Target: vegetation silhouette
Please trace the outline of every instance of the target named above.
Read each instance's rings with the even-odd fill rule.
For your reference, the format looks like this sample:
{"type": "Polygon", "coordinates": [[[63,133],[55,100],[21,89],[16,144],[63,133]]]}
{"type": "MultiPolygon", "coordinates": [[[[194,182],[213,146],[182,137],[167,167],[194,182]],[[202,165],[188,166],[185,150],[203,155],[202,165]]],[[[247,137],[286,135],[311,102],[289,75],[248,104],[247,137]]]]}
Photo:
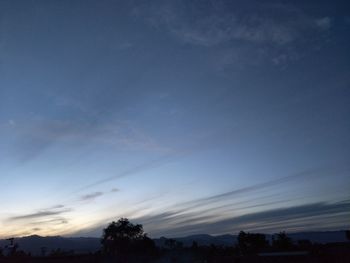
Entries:
{"type": "Polygon", "coordinates": [[[272,244],[273,247],[278,250],[284,251],[288,251],[292,249],[293,249],[293,244],[292,239],[287,236],[285,232],[281,232],[277,234],[276,237],[273,237],[272,244]]]}
{"type": "Polygon", "coordinates": [[[147,235],[143,230],[143,226],[139,224],[134,225],[126,218],[122,218],[115,222],[110,223],[103,231],[103,234],[101,242],[102,244],[102,253],[108,257],[117,258],[121,262],[129,262],[133,260],[138,260],[142,257],[144,261],[153,257],[156,253],[156,247],[153,240],[147,237],[147,235]]]}
{"type": "Polygon", "coordinates": [[[268,247],[268,242],[264,234],[254,233],[245,233],[244,231],[240,231],[240,232],[237,239],[238,239],[238,246],[239,250],[242,255],[252,254],[256,254],[261,251],[267,247],[268,247]]]}
{"type": "MultiPolygon", "coordinates": [[[[311,263],[315,262],[330,263],[337,262],[346,263],[350,262],[350,242],[314,243],[307,239],[293,240],[284,232],[269,236],[259,233],[250,233],[241,231],[237,237],[237,244],[233,238],[231,244],[221,245],[200,241],[202,240],[188,242],[184,239],[178,238],[167,238],[163,237],[156,240],[158,242],[156,247],[154,240],[150,239],[144,231],[142,224],[133,224],[126,218],[121,218],[117,221],[113,221],[103,230],[100,249],[93,252],[80,252],[58,248],[53,249],[48,243],[40,249],[33,255],[24,250],[20,250],[20,239],[7,239],[5,244],[0,249],[0,263],[29,262],[33,263],[38,262],[54,263],[67,262],[96,262],[107,263],[111,262],[124,263],[148,262],[161,263],[166,262],[201,263],[234,262],[244,263],[267,262],[273,263],[288,262],[311,263]]],[[[349,237],[350,231],[344,231],[344,240],[349,237]]]]}

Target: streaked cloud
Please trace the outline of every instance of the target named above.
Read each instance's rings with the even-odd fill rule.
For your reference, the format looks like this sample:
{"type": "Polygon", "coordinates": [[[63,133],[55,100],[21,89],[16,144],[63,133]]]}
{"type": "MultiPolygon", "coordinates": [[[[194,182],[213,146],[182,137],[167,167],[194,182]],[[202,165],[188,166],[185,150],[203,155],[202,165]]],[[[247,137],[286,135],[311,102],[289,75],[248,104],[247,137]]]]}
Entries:
{"type": "Polygon", "coordinates": [[[258,1],[248,1],[253,8],[249,8],[245,5],[240,6],[240,12],[237,12],[234,7],[240,4],[221,1],[217,3],[207,3],[209,8],[198,8],[197,2],[179,1],[157,1],[148,7],[141,5],[133,10],[134,14],[145,17],[151,24],[157,28],[164,26],[169,32],[177,37],[183,42],[210,47],[216,45],[235,40],[256,43],[270,43],[278,45],[282,45],[290,43],[303,36],[303,31],[308,30],[312,30],[316,26],[325,29],[330,29],[330,17],[325,17],[313,19],[311,16],[307,16],[303,11],[290,4],[274,4],[267,2],[262,3],[258,1]],[[242,13],[242,8],[247,11],[242,13]],[[285,19],[290,16],[293,19],[285,19]]]}
{"type": "Polygon", "coordinates": [[[213,234],[232,233],[237,233],[241,230],[250,231],[275,232],[282,231],[289,231],[292,229],[303,229],[307,224],[313,230],[321,229],[323,225],[314,223],[320,221],[324,215],[331,216],[336,216],[330,221],[330,227],[335,220],[333,227],[349,227],[348,223],[345,219],[345,215],[350,216],[350,203],[313,203],[285,208],[280,208],[271,210],[218,220],[213,220],[213,218],[204,218],[203,222],[199,222],[194,218],[188,217],[187,215],[163,213],[160,214],[136,219],[141,222],[145,221],[146,229],[149,225],[149,230],[153,235],[158,236],[162,234],[170,236],[179,236],[183,235],[209,233],[213,234]],[[157,227],[151,223],[156,221],[157,227]],[[179,223],[174,225],[177,220],[179,223]],[[343,219],[338,222],[337,219],[343,219]]]}
{"type": "Polygon", "coordinates": [[[8,220],[12,221],[21,220],[31,220],[43,218],[60,215],[69,212],[73,210],[69,208],[65,208],[62,206],[59,207],[46,209],[41,210],[31,213],[13,216],[8,218],[8,220]]]}
{"type": "Polygon", "coordinates": [[[72,5],[65,3],[59,4],[42,1],[37,5],[28,4],[24,15],[10,4],[4,4],[0,10],[2,62],[0,84],[0,149],[1,199],[0,236],[15,235],[33,232],[33,228],[40,228],[39,234],[67,234],[105,224],[122,216],[134,219],[153,234],[179,234],[187,231],[216,233],[225,230],[246,229],[287,230],[272,218],[278,218],[291,230],[312,227],[311,218],[321,227],[347,226],[344,219],[348,214],[339,212],[349,201],[349,168],[339,168],[349,155],[349,63],[347,56],[349,18],[344,3],[335,4],[313,1],[210,0],[206,1],[166,0],[130,0],[97,5],[91,0],[79,6],[79,12],[70,12],[72,5]],[[91,10],[96,10],[98,18],[91,20],[91,10]],[[315,212],[307,215],[303,208],[315,212]]]}
{"type": "Polygon", "coordinates": [[[296,44],[315,39],[322,39],[324,33],[331,28],[331,17],[314,17],[291,3],[282,3],[276,4],[271,1],[263,2],[251,0],[232,2],[219,1],[215,2],[204,2],[202,8],[198,8],[198,2],[180,1],[156,1],[149,5],[141,4],[133,9],[133,14],[144,19],[157,30],[162,30],[182,43],[209,48],[216,54],[214,59],[219,70],[234,65],[236,69],[241,67],[254,65],[269,61],[276,65],[281,65],[298,60],[303,56],[303,52],[295,48],[296,44]],[[215,49],[219,49],[218,53],[215,49]]]}
{"type": "MultiPolygon", "coordinates": [[[[349,171],[349,167],[340,164],[336,166],[322,167],[307,170],[287,176],[213,195],[163,207],[161,212],[154,211],[150,213],[146,204],[144,209],[148,212],[143,213],[142,208],[129,215],[134,221],[144,224],[145,228],[153,236],[165,235],[174,236],[205,233],[215,234],[228,233],[235,233],[241,230],[276,232],[284,230],[293,231],[297,229],[301,230],[304,225],[309,224],[313,228],[312,219],[320,221],[319,226],[325,225],[336,228],[346,226],[346,221],[343,214],[350,205],[347,198],[336,202],[322,202],[314,203],[307,201],[304,196],[295,196],[292,201],[289,195],[280,194],[276,189],[283,189],[291,183],[299,184],[327,178],[334,178],[349,171]],[[299,205],[292,205],[299,202],[307,204],[299,205]],[[327,215],[327,220],[323,217],[327,215]],[[144,215],[140,216],[139,212],[144,215]]],[[[104,225],[98,225],[77,231],[81,234],[100,232],[104,225]]],[[[155,200],[151,199],[148,203],[153,204],[155,200]]],[[[103,221],[108,222],[109,218],[103,221]]]]}
{"type": "Polygon", "coordinates": [[[86,121],[79,121],[51,119],[33,119],[14,125],[7,124],[1,132],[5,134],[11,133],[15,142],[11,156],[17,156],[17,160],[28,161],[40,156],[43,152],[56,144],[63,144],[83,146],[87,144],[96,144],[111,148],[115,148],[127,150],[139,150],[161,152],[168,152],[169,148],[161,146],[158,142],[141,130],[133,126],[127,122],[107,122],[97,126],[86,121]]]}
{"type": "Polygon", "coordinates": [[[329,30],[331,27],[331,21],[330,17],[325,17],[321,18],[317,19],[316,18],[315,23],[320,29],[325,30],[329,30]]]}
{"type": "Polygon", "coordinates": [[[83,194],[80,198],[81,201],[88,201],[93,200],[103,195],[105,193],[101,192],[95,192],[88,194],[84,195],[83,194]]]}

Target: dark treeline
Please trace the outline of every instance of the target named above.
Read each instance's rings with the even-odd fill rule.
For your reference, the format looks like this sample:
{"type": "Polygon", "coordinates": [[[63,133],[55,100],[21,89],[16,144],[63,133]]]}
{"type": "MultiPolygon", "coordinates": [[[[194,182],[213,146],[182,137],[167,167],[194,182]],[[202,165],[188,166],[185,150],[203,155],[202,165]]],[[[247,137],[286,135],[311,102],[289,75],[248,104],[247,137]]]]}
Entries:
{"type": "Polygon", "coordinates": [[[69,251],[64,251],[60,249],[49,251],[43,246],[41,256],[34,256],[21,250],[14,238],[8,239],[8,245],[0,249],[0,262],[111,262],[130,263],[137,262],[199,262],[207,263],[222,262],[322,262],[350,262],[350,231],[346,231],[346,236],[349,242],[342,242],[327,244],[317,244],[305,239],[303,240],[292,241],[285,232],[281,232],[273,236],[270,243],[264,234],[256,233],[249,233],[241,231],[237,238],[237,243],[230,246],[220,246],[212,244],[205,246],[200,246],[194,241],[190,247],[186,247],[180,242],[174,239],[166,239],[163,247],[157,247],[152,239],[150,239],[144,231],[142,225],[136,224],[132,224],[127,218],[122,218],[117,221],[110,223],[103,231],[101,242],[101,249],[95,253],[85,254],[76,254],[73,250],[69,251]]]}

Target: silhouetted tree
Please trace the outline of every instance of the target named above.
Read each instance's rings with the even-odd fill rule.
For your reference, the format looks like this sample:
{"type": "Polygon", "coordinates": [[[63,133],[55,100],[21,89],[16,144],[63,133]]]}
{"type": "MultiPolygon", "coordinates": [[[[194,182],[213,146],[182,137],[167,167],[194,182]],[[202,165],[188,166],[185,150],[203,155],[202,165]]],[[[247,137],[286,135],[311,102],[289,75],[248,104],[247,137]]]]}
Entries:
{"type": "Polygon", "coordinates": [[[195,241],[193,241],[191,247],[192,250],[197,250],[198,248],[198,243],[195,241]]]}
{"type": "Polygon", "coordinates": [[[303,240],[298,240],[297,242],[299,249],[305,249],[307,250],[312,248],[312,242],[310,240],[306,239],[301,239],[303,240]]]}
{"type": "Polygon", "coordinates": [[[103,230],[103,235],[101,243],[102,243],[104,251],[108,254],[124,253],[128,248],[133,241],[142,239],[144,236],[143,228],[140,224],[135,225],[129,222],[128,218],[120,218],[117,222],[113,222],[108,225],[108,227],[103,230]]]}
{"type": "Polygon", "coordinates": [[[42,248],[41,246],[41,256],[45,257],[46,255],[47,249],[44,245],[42,248]]]}
{"type": "Polygon", "coordinates": [[[117,222],[113,222],[108,225],[108,227],[103,230],[103,234],[101,242],[103,246],[103,252],[108,255],[116,256],[120,258],[125,258],[132,254],[135,255],[143,255],[153,253],[155,252],[155,245],[153,241],[144,233],[142,225],[138,224],[134,225],[126,218],[120,218],[117,222]]]}
{"type": "Polygon", "coordinates": [[[176,240],[172,239],[166,239],[165,243],[163,244],[169,249],[174,249],[176,246],[176,240]]]}
{"type": "Polygon", "coordinates": [[[347,230],[345,231],[346,237],[348,240],[349,242],[350,240],[350,230],[347,230]]]}
{"type": "Polygon", "coordinates": [[[175,246],[176,249],[182,249],[183,247],[183,243],[180,241],[176,241],[175,246]]]}
{"type": "Polygon", "coordinates": [[[292,248],[293,246],[293,244],[291,238],[288,237],[285,232],[281,232],[276,235],[276,238],[274,238],[272,243],[273,247],[279,250],[288,250],[292,248]]]}
{"type": "Polygon", "coordinates": [[[238,236],[238,247],[242,254],[254,254],[262,250],[268,246],[268,242],[264,234],[252,233],[246,233],[243,231],[241,231],[238,236]]]}
{"type": "Polygon", "coordinates": [[[14,243],[14,238],[9,238],[7,239],[10,243],[10,244],[5,246],[5,248],[9,251],[8,255],[10,256],[14,256],[16,254],[18,247],[19,247],[17,243],[14,243]]]}

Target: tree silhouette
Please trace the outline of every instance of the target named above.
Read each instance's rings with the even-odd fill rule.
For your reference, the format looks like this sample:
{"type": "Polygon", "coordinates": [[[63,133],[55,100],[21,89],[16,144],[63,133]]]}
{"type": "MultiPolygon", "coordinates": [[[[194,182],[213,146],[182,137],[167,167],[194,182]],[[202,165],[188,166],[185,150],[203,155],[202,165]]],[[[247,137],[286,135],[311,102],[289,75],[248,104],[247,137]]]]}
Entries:
{"type": "Polygon", "coordinates": [[[242,254],[255,254],[268,246],[268,242],[266,239],[264,234],[254,233],[245,233],[244,231],[240,231],[239,235],[238,236],[238,246],[242,254]]]}
{"type": "Polygon", "coordinates": [[[169,249],[174,249],[176,246],[176,240],[172,239],[166,239],[165,243],[163,244],[169,249]]]}
{"type": "Polygon", "coordinates": [[[144,233],[142,225],[138,224],[134,225],[126,218],[120,218],[117,222],[113,222],[108,225],[108,227],[103,230],[103,234],[101,242],[103,247],[103,252],[108,255],[114,256],[120,258],[121,260],[126,258],[130,256],[131,254],[136,255],[152,254],[155,250],[155,246],[153,241],[144,233]]]}
{"type": "Polygon", "coordinates": [[[18,245],[17,243],[14,243],[14,238],[10,238],[6,239],[10,242],[10,244],[5,246],[6,249],[8,249],[10,257],[11,256],[17,255],[16,254],[17,250],[19,246],[18,245]]]}
{"type": "Polygon", "coordinates": [[[281,232],[277,234],[275,239],[273,239],[272,246],[279,250],[288,250],[292,248],[293,246],[293,244],[291,238],[288,237],[285,232],[281,232]]]}
{"type": "Polygon", "coordinates": [[[198,243],[195,241],[193,241],[191,247],[192,250],[198,250],[198,243]]]}

